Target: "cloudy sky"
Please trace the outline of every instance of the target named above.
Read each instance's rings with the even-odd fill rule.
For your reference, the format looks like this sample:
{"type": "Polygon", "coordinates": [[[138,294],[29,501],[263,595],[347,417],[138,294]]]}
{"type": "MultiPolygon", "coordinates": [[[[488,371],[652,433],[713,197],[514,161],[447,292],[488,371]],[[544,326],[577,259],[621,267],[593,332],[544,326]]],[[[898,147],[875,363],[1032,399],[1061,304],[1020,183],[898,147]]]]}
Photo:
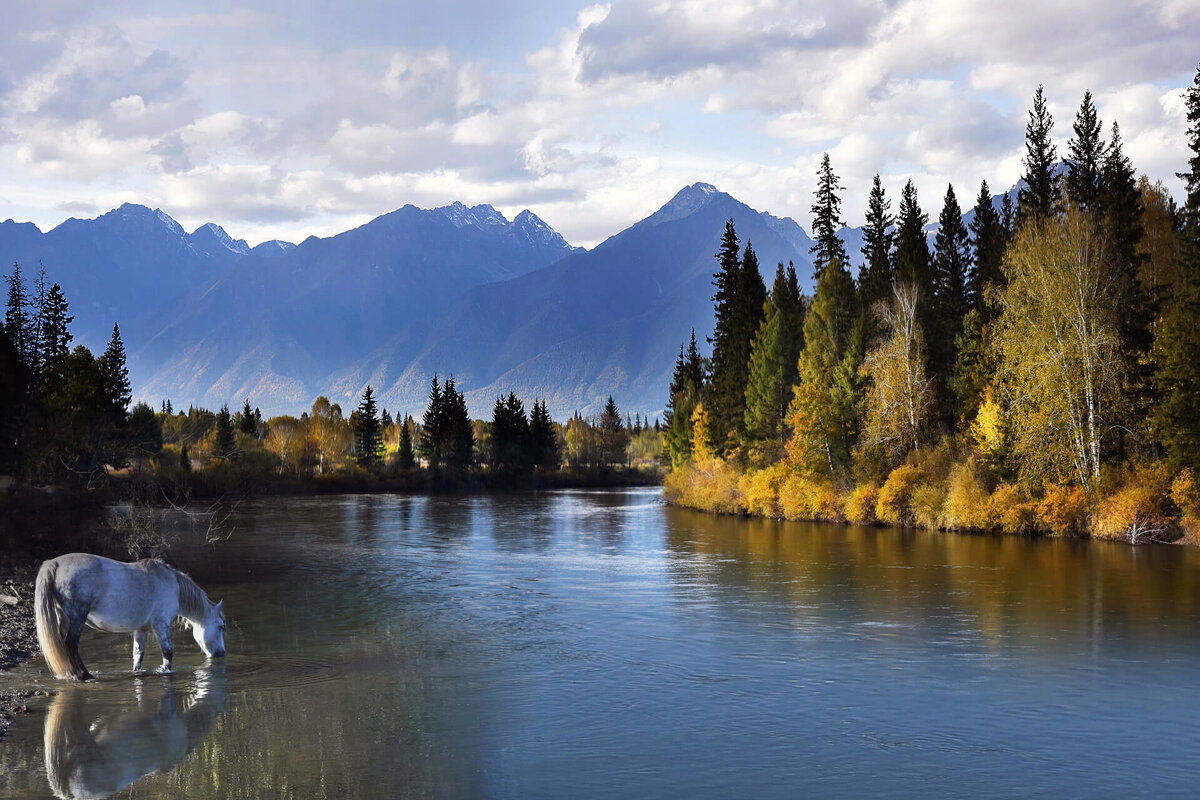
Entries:
{"type": "Polygon", "coordinates": [[[761,210],[794,217],[808,229],[815,168],[825,150],[845,185],[845,216],[859,225],[872,175],[880,173],[891,198],[911,176],[926,210],[935,218],[948,182],[967,200],[985,177],[997,192],[1019,176],[1026,112],[1037,84],[1045,84],[1061,153],[1084,90],[1091,89],[1106,127],[1116,119],[1136,168],[1182,195],[1174,173],[1186,164],[1182,94],[1200,61],[1200,0],[1044,0],[903,2],[860,0],[654,0],[588,5],[528,0],[353,0],[93,2],[89,0],[7,3],[0,35],[0,217],[34,221],[45,230],[71,216],[92,217],[126,201],[161,207],[190,230],[211,220],[253,243],[276,237],[294,241],[344,230],[405,204],[491,203],[509,215],[529,207],[576,244],[589,246],[652,212],[684,184],[706,180],[761,210]]]}

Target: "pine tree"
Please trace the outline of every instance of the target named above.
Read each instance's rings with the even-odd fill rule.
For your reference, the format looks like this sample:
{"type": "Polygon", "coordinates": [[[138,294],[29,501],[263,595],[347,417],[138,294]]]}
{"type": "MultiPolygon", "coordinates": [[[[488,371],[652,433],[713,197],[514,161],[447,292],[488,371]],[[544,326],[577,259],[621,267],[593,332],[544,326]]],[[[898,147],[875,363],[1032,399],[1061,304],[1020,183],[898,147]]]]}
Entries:
{"type": "Polygon", "coordinates": [[[1003,276],[1001,267],[1004,245],[1004,235],[999,217],[992,203],[991,192],[985,179],[981,184],[974,211],[974,216],[969,226],[973,241],[974,257],[974,269],[970,275],[968,294],[974,305],[986,321],[990,317],[991,310],[986,298],[989,286],[1003,288],[1003,276]]]}
{"type": "Polygon", "coordinates": [[[360,467],[370,467],[379,463],[382,456],[382,429],[372,387],[368,384],[354,416],[354,441],[356,461],[360,467]]]}
{"type": "Polygon", "coordinates": [[[531,412],[529,432],[533,455],[532,463],[538,468],[544,471],[553,471],[558,469],[560,464],[560,452],[557,436],[545,402],[535,401],[531,412]]]}
{"type": "Polygon", "coordinates": [[[1006,245],[1011,241],[1015,233],[1017,221],[1017,212],[1010,192],[1006,192],[1002,198],[1000,217],[1001,237],[1003,244],[1006,245]]]}
{"type": "Polygon", "coordinates": [[[104,377],[104,388],[105,396],[111,405],[114,421],[119,424],[125,422],[127,409],[131,401],[131,389],[126,362],[125,350],[121,339],[118,325],[114,324],[113,332],[105,352],[99,361],[104,377]]]}
{"type": "Polygon", "coordinates": [[[29,373],[34,369],[33,356],[34,322],[29,310],[29,298],[19,263],[14,262],[11,275],[7,276],[8,294],[4,324],[4,328],[10,342],[17,352],[19,359],[29,373]]]}
{"type": "Polygon", "coordinates": [[[1087,211],[1097,211],[1102,183],[1102,171],[1105,161],[1105,146],[1101,138],[1101,125],[1089,90],[1085,95],[1073,125],[1075,136],[1069,141],[1066,182],[1067,193],[1071,201],[1087,211]]]}
{"type": "Polygon", "coordinates": [[[697,404],[701,402],[706,382],[706,370],[704,361],[698,353],[694,327],[687,348],[681,346],[669,389],[669,396],[665,419],[666,430],[664,442],[673,465],[679,467],[692,457],[693,449],[691,416],[697,404]]]}
{"type": "Polygon", "coordinates": [[[753,337],[762,318],[762,306],[766,294],[758,267],[757,257],[749,243],[742,258],[737,257],[738,242],[732,219],[727,224],[717,256],[721,268],[714,276],[716,315],[713,339],[712,379],[708,394],[711,405],[712,432],[716,439],[709,444],[720,454],[724,454],[737,444],[743,423],[746,384],[753,337]]]}
{"type": "MultiPolygon", "coordinates": [[[[870,309],[877,302],[890,296],[893,282],[891,257],[894,219],[890,212],[890,204],[881,185],[880,176],[876,173],[869,197],[861,251],[864,261],[859,274],[859,289],[863,309],[870,309]]],[[[872,323],[868,340],[873,339],[876,332],[872,323]]]]}
{"type": "Polygon", "coordinates": [[[429,469],[438,470],[443,467],[446,459],[445,444],[447,428],[445,403],[436,372],[431,381],[430,398],[424,414],[419,448],[420,456],[424,458],[429,469]]]}
{"type": "Polygon", "coordinates": [[[905,185],[902,194],[894,241],[893,263],[892,272],[894,280],[912,285],[917,289],[922,304],[927,304],[933,293],[933,283],[928,245],[924,227],[928,222],[928,216],[921,210],[914,185],[910,179],[905,185]]]}
{"type": "Polygon", "coordinates": [[[511,391],[507,397],[498,397],[493,412],[492,424],[491,463],[493,469],[522,469],[531,464],[529,434],[529,424],[523,404],[511,391]]]}
{"type": "Polygon", "coordinates": [[[837,231],[846,225],[840,216],[842,200],[837,193],[844,188],[832,170],[829,155],[825,153],[817,173],[818,183],[811,212],[814,216],[813,227],[814,245],[809,249],[813,255],[814,277],[819,279],[820,275],[829,264],[835,261],[844,265],[847,261],[844,244],[838,236],[837,231]]]}
{"type": "Polygon", "coordinates": [[[216,416],[216,431],[213,455],[216,458],[233,460],[237,456],[235,440],[231,417],[228,405],[224,404],[216,416]]]}
{"type": "Polygon", "coordinates": [[[1161,399],[1152,411],[1152,422],[1173,466],[1200,470],[1200,367],[1200,67],[1185,97],[1188,123],[1187,139],[1192,155],[1188,163],[1189,171],[1177,174],[1185,183],[1186,201],[1181,211],[1183,225],[1178,279],[1175,285],[1170,308],[1160,324],[1154,350],[1161,399]]]}
{"type": "Polygon", "coordinates": [[[258,428],[253,410],[252,410],[247,397],[244,401],[243,408],[237,417],[238,429],[243,433],[254,438],[258,438],[258,428]]]}
{"type": "Polygon", "coordinates": [[[622,423],[621,416],[613,398],[610,394],[600,418],[600,447],[599,464],[603,467],[624,462],[627,447],[629,443],[627,430],[622,423]]]}
{"type": "Polygon", "coordinates": [[[70,349],[69,345],[73,338],[68,329],[69,324],[74,320],[74,316],[68,314],[68,304],[59,284],[54,283],[46,295],[43,311],[40,315],[42,322],[42,365],[43,373],[50,375],[61,372],[62,364],[70,349]]]}
{"type": "Polygon", "coordinates": [[[970,280],[971,256],[967,230],[962,221],[962,214],[951,184],[947,191],[939,218],[939,229],[936,235],[933,262],[934,288],[931,313],[933,335],[928,347],[930,374],[943,384],[950,373],[956,357],[954,342],[961,330],[963,318],[971,306],[971,300],[966,293],[970,280]]]}
{"type": "Polygon", "coordinates": [[[400,424],[396,461],[396,465],[403,470],[411,469],[415,464],[415,459],[412,435],[412,418],[406,414],[400,424]]]}
{"type": "Polygon", "coordinates": [[[452,472],[462,473],[473,464],[475,440],[473,428],[463,393],[457,390],[453,375],[445,381],[442,393],[442,401],[444,409],[444,448],[446,469],[452,472]]]}
{"type": "Polygon", "coordinates": [[[1026,130],[1026,155],[1024,162],[1026,170],[1023,176],[1026,185],[1019,190],[1016,215],[1019,226],[1030,220],[1047,218],[1057,212],[1061,202],[1059,186],[1054,174],[1057,158],[1057,151],[1051,140],[1053,119],[1046,108],[1043,89],[1040,84],[1034,96],[1033,108],[1029,113],[1029,120],[1026,130]]]}
{"type": "Polygon", "coordinates": [[[803,345],[802,332],[803,301],[799,294],[794,267],[790,265],[788,274],[779,263],[770,298],[764,307],[766,316],[754,341],[746,391],[744,444],[752,448],[768,445],[764,457],[771,461],[778,459],[790,434],[786,424],[787,414],[797,376],[797,360],[803,345]]]}

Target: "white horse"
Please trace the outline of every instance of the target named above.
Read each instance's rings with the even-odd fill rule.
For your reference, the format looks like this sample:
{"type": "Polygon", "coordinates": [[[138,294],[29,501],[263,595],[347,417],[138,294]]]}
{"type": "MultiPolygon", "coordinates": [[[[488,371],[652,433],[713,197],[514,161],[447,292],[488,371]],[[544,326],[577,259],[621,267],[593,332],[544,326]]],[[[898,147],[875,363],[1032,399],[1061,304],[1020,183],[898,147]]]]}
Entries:
{"type": "Polygon", "coordinates": [[[207,657],[224,657],[225,618],[221,603],[214,604],[189,576],[153,558],[127,564],[91,554],[71,553],[42,563],[35,585],[36,630],[41,648],[48,665],[57,676],[86,680],[92,677],[84,665],[79,652],[79,641],[85,625],[105,632],[133,632],[133,671],[140,671],[148,632],[152,629],[163,656],[162,672],[170,672],[173,655],[169,628],[176,617],[182,617],[190,627],[196,641],[207,657]]]}

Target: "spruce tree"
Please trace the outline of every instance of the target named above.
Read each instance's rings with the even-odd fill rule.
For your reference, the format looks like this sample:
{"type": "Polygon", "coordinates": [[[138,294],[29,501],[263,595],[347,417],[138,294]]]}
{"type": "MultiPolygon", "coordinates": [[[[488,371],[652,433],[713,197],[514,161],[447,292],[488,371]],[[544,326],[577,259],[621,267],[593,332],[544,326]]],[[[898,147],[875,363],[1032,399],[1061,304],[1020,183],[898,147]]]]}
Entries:
{"type": "MultiPolygon", "coordinates": [[[[861,251],[864,261],[859,274],[859,289],[862,307],[868,312],[876,302],[889,298],[892,290],[892,262],[891,257],[894,219],[890,211],[890,204],[881,185],[880,176],[876,173],[869,196],[861,251]]],[[[867,340],[874,339],[874,324],[867,340]]]]}
{"type": "Polygon", "coordinates": [[[929,217],[920,209],[915,185],[909,180],[905,185],[902,194],[894,241],[892,274],[895,280],[915,286],[920,296],[919,302],[927,305],[933,294],[933,283],[927,238],[924,229],[929,217]]]}
{"type": "Polygon", "coordinates": [[[234,433],[230,412],[227,404],[223,404],[216,416],[216,429],[213,456],[222,459],[235,459],[237,455],[234,433]]]}
{"type": "Polygon", "coordinates": [[[974,253],[974,269],[970,274],[968,295],[984,320],[990,319],[991,311],[985,297],[989,286],[1003,287],[1003,274],[1001,268],[1004,246],[1004,234],[999,216],[994,208],[988,183],[984,180],[981,184],[970,226],[974,253]]]}
{"type": "Polygon", "coordinates": [[[692,457],[693,449],[691,416],[697,404],[701,402],[706,382],[706,370],[704,360],[699,354],[696,343],[695,332],[693,327],[690,340],[686,348],[682,344],[671,381],[665,419],[666,432],[664,436],[664,443],[674,467],[679,467],[692,457]]]}
{"type": "Polygon", "coordinates": [[[628,443],[628,435],[613,397],[610,395],[600,418],[600,448],[599,465],[604,467],[625,462],[628,443]]]}
{"type": "Polygon", "coordinates": [[[1006,192],[1002,198],[1001,211],[999,215],[1002,241],[1005,246],[1011,241],[1015,233],[1017,212],[1011,196],[1011,192],[1006,192]]]}
{"type": "Polygon", "coordinates": [[[237,418],[238,428],[241,432],[249,436],[258,438],[258,428],[253,410],[246,398],[242,409],[237,418]]]}
{"type": "Polygon", "coordinates": [[[951,184],[947,191],[939,218],[939,229],[936,235],[933,262],[934,289],[933,302],[933,340],[929,345],[930,373],[943,378],[948,375],[954,360],[953,342],[961,329],[962,320],[971,306],[972,299],[968,295],[972,259],[967,230],[962,220],[962,213],[951,184]]]}
{"type": "Polygon", "coordinates": [[[829,264],[835,261],[844,265],[847,261],[844,244],[838,236],[837,231],[846,225],[840,216],[842,201],[838,193],[843,188],[838,177],[832,171],[829,154],[825,153],[817,173],[818,181],[814,202],[810,210],[814,217],[813,226],[814,245],[809,249],[813,255],[814,277],[819,279],[820,275],[829,264]]]}
{"type": "Polygon", "coordinates": [[[713,297],[716,318],[713,337],[712,380],[708,395],[711,411],[713,441],[709,443],[717,453],[723,455],[738,443],[743,422],[746,383],[753,337],[762,318],[765,293],[754,249],[748,243],[743,257],[739,259],[737,254],[738,242],[732,220],[727,223],[718,254],[719,270],[714,276],[714,285],[717,290],[713,297]]]}
{"type": "Polygon", "coordinates": [[[44,374],[53,375],[61,372],[63,362],[70,350],[69,345],[73,338],[68,329],[69,324],[74,320],[74,316],[68,314],[68,303],[59,284],[54,283],[46,295],[43,311],[40,315],[42,323],[42,369],[44,374]]]}
{"type": "Polygon", "coordinates": [[[474,448],[475,444],[473,427],[463,393],[457,389],[453,376],[446,380],[443,387],[442,398],[444,409],[444,448],[446,469],[452,472],[462,473],[474,463],[474,448]]]}
{"type": "Polygon", "coordinates": [[[492,430],[491,465],[493,469],[523,469],[529,462],[530,447],[529,440],[529,424],[523,404],[511,391],[507,397],[498,397],[493,411],[492,430]]]}
{"type": "Polygon", "coordinates": [[[118,424],[125,422],[128,407],[131,401],[131,389],[126,362],[125,350],[121,339],[118,325],[114,324],[113,332],[105,352],[99,361],[104,378],[104,388],[105,396],[111,405],[114,422],[118,424]]]}
{"type": "Polygon", "coordinates": [[[432,379],[429,400],[424,414],[419,448],[420,456],[424,458],[429,469],[438,470],[444,466],[446,455],[445,450],[446,430],[447,430],[445,405],[442,392],[436,372],[432,379]]]}
{"type": "Polygon", "coordinates": [[[1157,371],[1156,378],[1162,396],[1152,413],[1152,422],[1173,466],[1200,471],[1200,399],[1200,68],[1198,68],[1193,84],[1187,91],[1185,101],[1188,122],[1187,141],[1192,154],[1188,164],[1188,171],[1177,174],[1185,183],[1186,201],[1181,211],[1182,227],[1179,272],[1169,310],[1160,324],[1154,350],[1157,371]]]}
{"type": "Polygon", "coordinates": [[[368,384],[365,389],[362,399],[354,415],[354,441],[356,461],[360,467],[370,467],[379,463],[382,456],[382,428],[372,387],[368,384]]]}
{"type": "Polygon", "coordinates": [[[1071,201],[1087,211],[1097,211],[1102,183],[1102,172],[1105,161],[1105,146],[1101,137],[1101,125],[1089,90],[1085,95],[1073,125],[1074,137],[1068,142],[1068,153],[1066,183],[1067,193],[1071,201]]]}
{"type": "Polygon", "coordinates": [[[1023,177],[1025,185],[1019,190],[1016,213],[1018,226],[1030,220],[1047,218],[1057,212],[1061,203],[1059,186],[1054,174],[1057,158],[1057,151],[1051,140],[1053,118],[1046,109],[1043,87],[1038,85],[1026,130],[1026,155],[1024,160],[1025,170],[1023,177]]]}
{"type": "Polygon", "coordinates": [[[396,461],[397,466],[404,471],[410,469],[415,465],[415,461],[412,434],[412,421],[410,416],[406,414],[403,418],[399,434],[396,461]]]}
{"type": "Polygon", "coordinates": [[[560,457],[558,439],[545,401],[539,402],[535,400],[531,413],[529,434],[533,453],[532,461],[534,466],[544,471],[553,471],[559,469],[560,457]]]}
{"type": "Polygon", "coordinates": [[[29,309],[29,299],[19,263],[14,262],[11,274],[6,278],[8,293],[4,324],[4,328],[10,342],[16,351],[21,362],[29,373],[34,369],[33,357],[34,321],[29,309]]]}

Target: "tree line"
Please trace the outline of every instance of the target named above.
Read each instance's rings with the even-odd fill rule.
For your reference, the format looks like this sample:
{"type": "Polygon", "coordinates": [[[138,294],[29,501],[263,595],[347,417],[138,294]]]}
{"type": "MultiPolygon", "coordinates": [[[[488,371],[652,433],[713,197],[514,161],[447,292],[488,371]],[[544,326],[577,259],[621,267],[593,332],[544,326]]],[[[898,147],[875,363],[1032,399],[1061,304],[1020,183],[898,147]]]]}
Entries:
{"type": "Polygon", "coordinates": [[[958,527],[1159,535],[1196,510],[1192,474],[1200,468],[1200,69],[1186,97],[1190,159],[1183,173],[1187,198],[1179,208],[1162,185],[1137,176],[1115,121],[1106,133],[1089,92],[1083,96],[1062,161],[1052,140],[1053,122],[1039,86],[1029,111],[1022,182],[1014,203],[1010,192],[996,205],[984,180],[966,222],[953,186],[946,187],[932,248],[924,229],[929,220],[911,179],[902,189],[896,215],[877,175],[869,192],[858,275],[852,277],[840,236],[842,185],[826,153],[818,170],[813,212],[814,296],[799,293],[794,266],[780,264],[768,293],[751,243],[741,246],[731,219],[716,254],[712,357],[701,358],[694,336],[682,346],[670,384],[665,439],[675,471],[668,488],[680,501],[703,507],[813,518],[839,518],[958,527]],[[1012,508],[1023,509],[1015,522],[1000,520],[1012,508]]]}

